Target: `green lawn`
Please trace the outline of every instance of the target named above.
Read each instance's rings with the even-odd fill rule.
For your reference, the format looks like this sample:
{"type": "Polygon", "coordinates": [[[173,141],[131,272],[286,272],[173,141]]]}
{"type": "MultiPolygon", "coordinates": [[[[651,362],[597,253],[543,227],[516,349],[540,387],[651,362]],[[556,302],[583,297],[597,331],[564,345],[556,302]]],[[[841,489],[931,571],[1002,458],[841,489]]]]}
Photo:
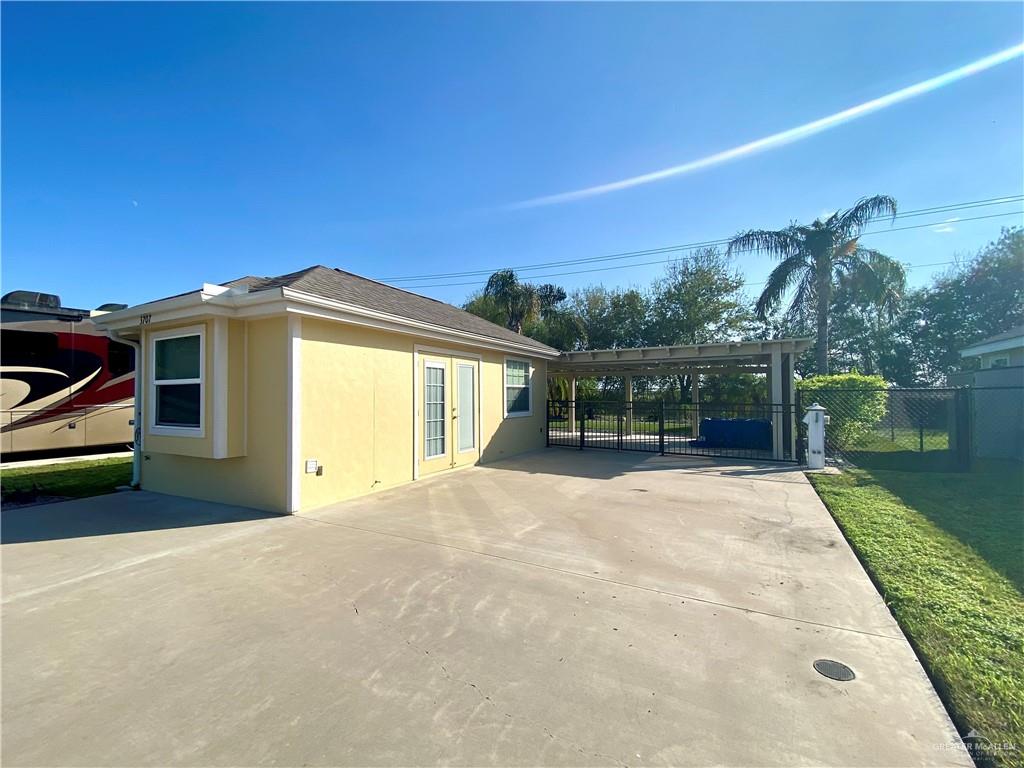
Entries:
{"type": "Polygon", "coordinates": [[[997,752],[994,763],[1009,766],[1024,766],[1024,523],[1024,471],[1018,462],[985,462],[970,473],[902,472],[877,469],[851,469],[840,475],[810,475],[810,479],[879,588],[894,615],[911,640],[962,733],[974,728],[991,743],[1016,745],[1014,750],[997,752]]]}
{"type": "Polygon", "coordinates": [[[923,452],[938,450],[949,450],[949,438],[948,431],[944,429],[918,429],[906,427],[889,428],[879,424],[873,429],[855,440],[857,450],[886,452],[897,451],[911,451],[920,452],[923,446],[923,452]]]}
{"type": "Polygon", "coordinates": [[[113,492],[117,486],[126,485],[131,482],[132,462],[131,457],[97,459],[70,463],[5,469],[0,472],[0,493],[4,501],[30,502],[35,496],[60,496],[78,498],[113,492]]]}

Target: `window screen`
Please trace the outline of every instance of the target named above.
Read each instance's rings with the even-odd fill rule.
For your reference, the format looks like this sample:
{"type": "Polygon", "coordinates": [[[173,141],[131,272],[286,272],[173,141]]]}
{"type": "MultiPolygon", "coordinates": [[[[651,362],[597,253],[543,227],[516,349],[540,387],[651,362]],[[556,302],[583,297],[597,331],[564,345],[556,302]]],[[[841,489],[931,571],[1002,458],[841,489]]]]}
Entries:
{"type": "Polygon", "coordinates": [[[529,363],[525,361],[513,360],[507,360],[505,368],[506,402],[506,413],[525,413],[530,411],[530,396],[529,363]]]}

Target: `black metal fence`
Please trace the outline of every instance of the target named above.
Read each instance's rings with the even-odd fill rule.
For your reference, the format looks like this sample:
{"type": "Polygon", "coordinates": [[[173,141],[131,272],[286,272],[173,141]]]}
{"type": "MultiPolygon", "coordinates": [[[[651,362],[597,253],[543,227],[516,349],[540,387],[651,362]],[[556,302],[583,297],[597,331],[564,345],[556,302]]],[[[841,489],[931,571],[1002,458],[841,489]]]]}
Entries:
{"type": "Polygon", "coordinates": [[[689,455],[757,460],[796,461],[796,435],[794,427],[794,406],[787,404],[676,404],[659,401],[549,400],[547,406],[547,441],[549,446],[639,451],[671,455],[689,455]]]}
{"type": "MultiPolygon", "coordinates": [[[[831,464],[906,471],[967,471],[977,457],[996,456],[1021,458],[1024,453],[1024,387],[986,388],[946,388],[824,389],[798,393],[798,414],[814,402],[821,404],[830,418],[826,433],[826,460],[831,464]]],[[[801,458],[806,438],[805,427],[800,420],[798,454],[801,458]]]]}
{"type": "Polygon", "coordinates": [[[819,389],[812,392],[798,391],[795,405],[738,403],[673,403],[658,401],[584,400],[550,400],[547,404],[547,441],[550,446],[638,451],[665,454],[804,462],[806,447],[806,428],[802,420],[808,406],[817,401],[830,417],[826,432],[826,460],[833,465],[909,471],[968,471],[978,459],[1001,458],[1024,459],[1024,386],[978,387],[857,389],[819,389]]]}

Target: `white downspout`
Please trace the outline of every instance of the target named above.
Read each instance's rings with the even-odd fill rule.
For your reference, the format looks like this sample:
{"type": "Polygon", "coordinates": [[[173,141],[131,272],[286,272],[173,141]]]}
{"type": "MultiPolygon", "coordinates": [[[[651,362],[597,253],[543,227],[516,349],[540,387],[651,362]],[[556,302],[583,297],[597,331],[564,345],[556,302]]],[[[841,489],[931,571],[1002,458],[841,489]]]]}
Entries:
{"type": "Polygon", "coordinates": [[[139,489],[141,480],[142,434],[142,347],[141,343],[122,337],[116,330],[110,330],[111,338],[121,343],[127,344],[133,348],[135,360],[133,380],[134,386],[134,406],[133,449],[132,478],[131,483],[132,488],[139,489]]]}

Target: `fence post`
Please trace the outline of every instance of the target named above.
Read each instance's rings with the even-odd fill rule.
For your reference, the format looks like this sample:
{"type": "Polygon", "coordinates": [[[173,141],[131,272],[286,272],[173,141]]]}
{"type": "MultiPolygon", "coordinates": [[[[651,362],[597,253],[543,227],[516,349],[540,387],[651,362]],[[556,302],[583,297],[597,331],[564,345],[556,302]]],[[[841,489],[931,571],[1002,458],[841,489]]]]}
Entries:
{"type": "Polygon", "coordinates": [[[546,447],[550,447],[551,414],[552,406],[552,401],[548,399],[546,407],[546,418],[545,429],[546,447]]]}
{"type": "Polygon", "coordinates": [[[576,407],[577,415],[579,422],[579,450],[583,451],[585,440],[585,419],[586,417],[585,410],[582,406],[582,402],[577,402],[576,407]]]}
{"type": "Polygon", "coordinates": [[[665,456],[665,402],[662,398],[659,419],[659,449],[660,455],[665,456]]]}
{"type": "Polygon", "coordinates": [[[957,468],[963,471],[969,471],[973,454],[973,440],[971,420],[972,409],[971,405],[973,390],[966,388],[960,388],[955,391],[955,412],[956,456],[957,468]]]}

